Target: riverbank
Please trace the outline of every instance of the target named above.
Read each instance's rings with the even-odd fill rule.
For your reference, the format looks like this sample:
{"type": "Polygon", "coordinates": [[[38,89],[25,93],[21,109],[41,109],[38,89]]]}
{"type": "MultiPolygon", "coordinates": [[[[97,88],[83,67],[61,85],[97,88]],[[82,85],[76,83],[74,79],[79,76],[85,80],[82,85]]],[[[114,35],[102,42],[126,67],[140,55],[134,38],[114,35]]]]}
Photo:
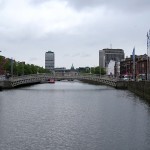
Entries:
{"type": "Polygon", "coordinates": [[[140,96],[141,97],[142,97],[150,101],[150,82],[148,81],[141,81],[137,82],[132,81],[128,82],[128,84],[127,89],[132,92],[140,96]]]}

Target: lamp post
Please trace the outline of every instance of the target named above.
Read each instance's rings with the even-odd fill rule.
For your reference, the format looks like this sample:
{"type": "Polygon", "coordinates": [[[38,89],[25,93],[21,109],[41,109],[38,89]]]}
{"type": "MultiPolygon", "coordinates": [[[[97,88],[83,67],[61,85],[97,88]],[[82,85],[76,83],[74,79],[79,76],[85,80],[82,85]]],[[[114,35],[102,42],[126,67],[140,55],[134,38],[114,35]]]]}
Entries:
{"type": "Polygon", "coordinates": [[[22,62],[22,75],[24,75],[24,66],[25,62],[22,62]]]}
{"type": "Polygon", "coordinates": [[[13,78],[13,59],[11,57],[11,75],[13,78]]]}

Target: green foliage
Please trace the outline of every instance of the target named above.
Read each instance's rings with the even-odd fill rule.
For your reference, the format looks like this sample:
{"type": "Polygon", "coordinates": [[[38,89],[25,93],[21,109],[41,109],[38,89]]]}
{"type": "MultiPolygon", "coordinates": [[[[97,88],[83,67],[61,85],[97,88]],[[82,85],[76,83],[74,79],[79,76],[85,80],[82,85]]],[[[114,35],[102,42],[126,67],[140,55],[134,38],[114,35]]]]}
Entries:
{"type": "Polygon", "coordinates": [[[101,68],[98,66],[96,67],[91,67],[91,73],[93,74],[97,74],[100,75],[98,74],[105,75],[106,73],[106,72],[105,68],[101,68]]]}
{"type": "Polygon", "coordinates": [[[90,73],[90,68],[88,67],[80,67],[78,70],[78,72],[82,74],[86,73],[90,73]]]}
{"type": "Polygon", "coordinates": [[[4,65],[5,66],[3,66],[6,71],[6,72],[10,72],[11,68],[11,64],[10,59],[6,59],[5,61],[6,61],[4,65]]]}
{"type": "MultiPolygon", "coordinates": [[[[19,76],[24,75],[32,74],[43,73],[50,73],[50,71],[44,69],[43,67],[37,66],[33,64],[25,64],[25,62],[21,62],[13,61],[13,75],[19,76]]],[[[0,56],[0,62],[1,68],[2,68],[6,71],[4,72],[11,73],[11,59],[10,59],[0,56]]]]}

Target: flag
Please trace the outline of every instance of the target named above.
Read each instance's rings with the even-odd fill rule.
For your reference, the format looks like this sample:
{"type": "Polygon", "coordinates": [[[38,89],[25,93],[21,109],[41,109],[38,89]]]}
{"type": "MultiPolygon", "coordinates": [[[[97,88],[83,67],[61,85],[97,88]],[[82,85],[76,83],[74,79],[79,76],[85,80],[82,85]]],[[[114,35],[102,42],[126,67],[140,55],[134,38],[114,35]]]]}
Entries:
{"type": "Polygon", "coordinates": [[[148,41],[149,37],[148,32],[147,33],[147,50],[148,48],[148,43],[149,39],[148,41]]]}
{"type": "Polygon", "coordinates": [[[133,49],[132,56],[133,62],[135,59],[135,47],[133,49]]]}

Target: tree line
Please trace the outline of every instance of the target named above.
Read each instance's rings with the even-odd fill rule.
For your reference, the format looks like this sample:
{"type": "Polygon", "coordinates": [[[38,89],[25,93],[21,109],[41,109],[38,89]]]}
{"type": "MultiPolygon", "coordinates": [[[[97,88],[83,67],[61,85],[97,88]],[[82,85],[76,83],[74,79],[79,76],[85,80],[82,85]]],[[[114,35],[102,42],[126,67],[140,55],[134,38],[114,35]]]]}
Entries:
{"type": "Polygon", "coordinates": [[[95,67],[88,67],[82,68],[78,68],[78,72],[85,74],[92,74],[101,75],[99,74],[104,75],[106,74],[106,72],[105,68],[104,68],[97,66],[95,67]]]}
{"type": "Polygon", "coordinates": [[[0,56],[0,74],[12,74],[13,71],[13,75],[19,76],[22,75],[34,74],[41,73],[50,73],[50,71],[45,69],[42,67],[32,64],[26,64],[25,62],[21,62],[13,60],[9,58],[5,58],[4,56],[0,56]]]}

